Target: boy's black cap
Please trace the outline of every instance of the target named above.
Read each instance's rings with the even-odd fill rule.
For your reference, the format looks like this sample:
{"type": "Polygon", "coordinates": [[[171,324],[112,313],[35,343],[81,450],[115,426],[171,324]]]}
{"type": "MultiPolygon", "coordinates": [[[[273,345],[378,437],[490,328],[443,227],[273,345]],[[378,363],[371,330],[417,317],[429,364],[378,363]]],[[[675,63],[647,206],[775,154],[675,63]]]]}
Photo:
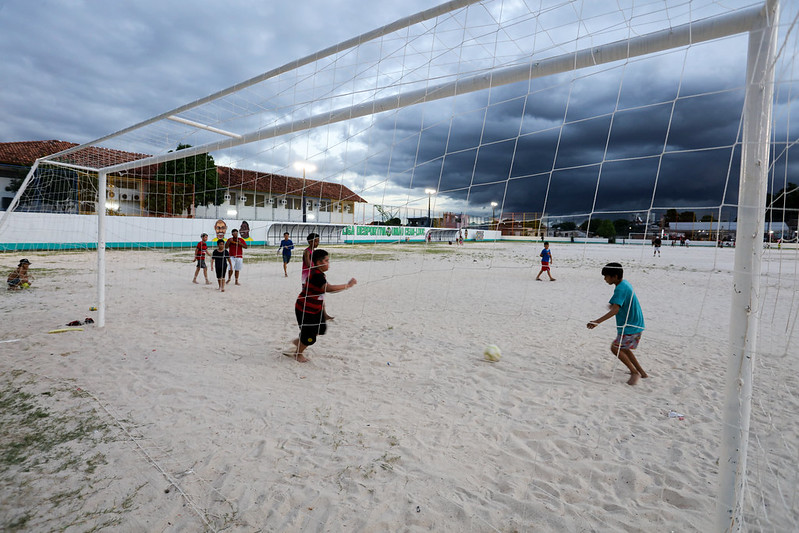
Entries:
{"type": "Polygon", "coordinates": [[[26,264],[31,264],[29,260],[25,258],[24,258],[20,260],[19,265],[26,264]]]}
{"type": "Polygon", "coordinates": [[[307,238],[308,241],[314,240],[320,237],[319,236],[317,233],[310,233],[307,238]]]}

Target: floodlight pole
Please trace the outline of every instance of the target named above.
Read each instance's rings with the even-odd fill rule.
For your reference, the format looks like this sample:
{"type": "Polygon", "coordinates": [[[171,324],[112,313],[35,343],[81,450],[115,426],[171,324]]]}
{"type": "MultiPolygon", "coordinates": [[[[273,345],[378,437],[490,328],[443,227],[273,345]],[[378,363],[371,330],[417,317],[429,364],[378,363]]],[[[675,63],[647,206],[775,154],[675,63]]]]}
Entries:
{"type": "Polygon", "coordinates": [[[776,35],[778,19],[778,0],[768,0],[759,19],[749,34],[745,100],[744,104],[741,167],[729,339],[730,351],[727,362],[722,434],[719,463],[719,490],[716,505],[715,531],[724,532],[741,531],[743,527],[744,490],[746,485],[746,465],[752,394],[752,377],[757,344],[761,265],[764,242],[764,227],[774,86],[774,63],[776,56],[776,35]]]}
{"type": "Polygon", "coordinates": [[[106,200],[107,173],[102,170],[98,172],[98,193],[97,213],[98,217],[97,236],[97,299],[98,319],[97,323],[98,327],[104,327],[105,323],[105,284],[106,280],[105,271],[106,260],[105,255],[106,200]]]}

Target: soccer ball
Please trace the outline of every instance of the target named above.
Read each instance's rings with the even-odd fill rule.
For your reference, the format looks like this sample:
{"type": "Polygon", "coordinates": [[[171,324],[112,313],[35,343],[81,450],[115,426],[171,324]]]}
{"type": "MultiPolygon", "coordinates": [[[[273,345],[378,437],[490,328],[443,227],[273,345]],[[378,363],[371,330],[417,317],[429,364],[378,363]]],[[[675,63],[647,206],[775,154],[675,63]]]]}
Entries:
{"type": "Polygon", "coordinates": [[[484,357],[487,361],[496,362],[500,360],[501,356],[501,352],[499,348],[495,345],[489,345],[485,347],[485,348],[483,353],[484,357]]]}
{"type": "Polygon", "coordinates": [[[22,288],[26,289],[30,287],[30,284],[26,282],[21,284],[22,288]]]}

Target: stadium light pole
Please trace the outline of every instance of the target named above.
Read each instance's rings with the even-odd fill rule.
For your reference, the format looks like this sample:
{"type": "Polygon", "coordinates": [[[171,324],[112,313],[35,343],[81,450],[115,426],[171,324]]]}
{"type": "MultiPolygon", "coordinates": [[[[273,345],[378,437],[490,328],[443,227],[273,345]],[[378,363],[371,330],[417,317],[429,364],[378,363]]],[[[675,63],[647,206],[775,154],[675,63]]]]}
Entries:
{"type": "Polygon", "coordinates": [[[317,169],[314,165],[306,162],[296,162],[293,167],[298,170],[302,170],[302,191],[301,198],[302,218],[302,222],[307,222],[307,214],[305,194],[306,178],[306,170],[312,172],[317,169]]]}
{"type": "MultiPolygon", "coordinates": [[[[498,203],[496,202],[491,202],[492,212],[492,222],[494,221],[495,217],[495,209],[498,205],[498,203]]],[[[491,229],[490,226],[489,229],[491,229]]],[[[497,226],[498,228],[498,223],[497,226]]]]}
{"type": "Polygon", "coordinates": [[[428,196],[428,223],[432,228],[431,211],[431,196],[437,192],[436,189],[429,188],[425,188],[425,192],[428,196]]]}

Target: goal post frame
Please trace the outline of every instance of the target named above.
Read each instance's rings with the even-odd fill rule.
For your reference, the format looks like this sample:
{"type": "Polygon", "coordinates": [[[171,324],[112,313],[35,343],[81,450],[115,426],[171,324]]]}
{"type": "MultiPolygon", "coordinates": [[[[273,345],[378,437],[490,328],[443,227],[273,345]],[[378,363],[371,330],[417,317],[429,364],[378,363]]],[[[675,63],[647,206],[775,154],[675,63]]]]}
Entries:
{"type": "Polygon", "coordinates": [[[715,530],[721,532],[741,531],[743,527],[743,511],[746,480],[746,469],[751,410],[753,374],[757,343],[760,305],[760,283],[770,152],[770,136],[772,121],[778,14],[778,0],[768,0],[756,28],[749,32],[746,73],[746,84],[742,125],[742,145],[733,280],[729,329],[729,338],[719,462],[719,476],[715,518],[715,530]]]}

